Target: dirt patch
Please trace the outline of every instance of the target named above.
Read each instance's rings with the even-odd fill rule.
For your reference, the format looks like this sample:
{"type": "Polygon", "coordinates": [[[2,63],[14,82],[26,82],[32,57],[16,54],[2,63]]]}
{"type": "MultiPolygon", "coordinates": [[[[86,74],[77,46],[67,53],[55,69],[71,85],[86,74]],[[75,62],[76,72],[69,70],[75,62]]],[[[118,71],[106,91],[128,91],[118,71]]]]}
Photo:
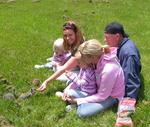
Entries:
{"type": "Polygon", "coordinates": [[[0,115],[0,127],[13,127],[15,126],[11,125],[10,121],[7,120],[4,116],[0,115]]]}

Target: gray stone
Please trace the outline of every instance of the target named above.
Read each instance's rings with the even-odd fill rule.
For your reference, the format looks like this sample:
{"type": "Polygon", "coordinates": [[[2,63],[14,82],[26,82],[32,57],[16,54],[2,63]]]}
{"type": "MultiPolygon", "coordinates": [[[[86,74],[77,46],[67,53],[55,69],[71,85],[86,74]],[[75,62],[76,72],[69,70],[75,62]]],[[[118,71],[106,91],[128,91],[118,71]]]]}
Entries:
{"type": "Polygon", "coordinates": [[[14,127],[14,126],[10,124],[10,123],[5,117],[1,115],[0,118],[0,127],[14,127]]]}
{"type": "Polygon", "coordinates": [[[15,94],[10,93],[6,93],[3,95],[3,99],[8,100],[15,100],[16,99],[14,95],[15,94]]]}

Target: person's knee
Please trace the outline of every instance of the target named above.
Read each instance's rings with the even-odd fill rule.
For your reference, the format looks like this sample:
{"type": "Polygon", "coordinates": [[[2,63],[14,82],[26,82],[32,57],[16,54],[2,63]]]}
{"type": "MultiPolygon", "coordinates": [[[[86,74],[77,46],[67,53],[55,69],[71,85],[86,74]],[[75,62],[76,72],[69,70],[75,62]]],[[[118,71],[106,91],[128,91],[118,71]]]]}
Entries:
{"type": "Polygon", "coordinates": [[[79,109],[77,110],[77,114],[80,118],[84,118],[88,116],[87,111],[86,111],[83,109],[79,109]]]}

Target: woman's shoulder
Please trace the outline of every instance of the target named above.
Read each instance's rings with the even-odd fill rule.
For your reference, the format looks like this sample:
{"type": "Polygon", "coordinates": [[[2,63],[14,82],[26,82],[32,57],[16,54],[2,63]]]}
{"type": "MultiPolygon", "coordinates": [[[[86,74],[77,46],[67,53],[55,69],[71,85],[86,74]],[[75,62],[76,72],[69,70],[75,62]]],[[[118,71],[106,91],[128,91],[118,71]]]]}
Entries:
{"type": "Polygon", "coordinates": [[[102,59],[97,65],[97,70],[100,70],[104,72],[109,72],[119,70],[121,66],[120,65],[119,61],[116,55],[114,55],[110,54],[112,55],[108,55],[106,56],[104,55],[102,59]]]}
{"type": "Polygon", "coordinates": [[[117,47],[110,47],[109,50],[109,52],[104,54],[103,57],[103,59],[107,61],[111,61],[115,59],[117,59],[117,47]]]}

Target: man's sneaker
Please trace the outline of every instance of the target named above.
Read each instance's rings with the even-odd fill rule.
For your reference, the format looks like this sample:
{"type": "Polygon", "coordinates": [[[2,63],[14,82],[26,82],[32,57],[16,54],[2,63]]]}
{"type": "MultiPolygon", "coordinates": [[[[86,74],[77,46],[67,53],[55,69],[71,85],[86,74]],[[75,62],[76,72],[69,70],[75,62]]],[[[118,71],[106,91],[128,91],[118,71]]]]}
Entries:
{"type": "Polygon", "coordinates": [[[58,97],[62,97],[63,96],[63,92],[58,91],[54,94],[58,97]]]}
{"type": "Polygon", "coordinates": [[[44,65],[35,65],[34,68],[37,69],[44,68],[44,65]]]}
{"type": "Polygon", "coordinates": [[[70,112],[77,107],[76,106],[75,104],[70,104],[72,105],[67,105],[66,108],[66,112],[70,112]]]}

